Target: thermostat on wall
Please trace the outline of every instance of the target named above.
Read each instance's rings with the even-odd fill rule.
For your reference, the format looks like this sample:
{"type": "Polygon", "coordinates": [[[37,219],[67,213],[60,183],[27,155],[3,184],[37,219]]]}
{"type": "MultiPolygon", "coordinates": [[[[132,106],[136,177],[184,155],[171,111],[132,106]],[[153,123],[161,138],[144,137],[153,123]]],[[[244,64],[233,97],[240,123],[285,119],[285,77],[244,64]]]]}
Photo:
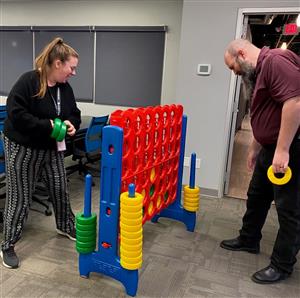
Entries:
{"type": "Polygon", "coordinates": [[[197,71],[197,73],[198,75],[207,76],[211,74],[211,64],[198,64],[197,71]]]}

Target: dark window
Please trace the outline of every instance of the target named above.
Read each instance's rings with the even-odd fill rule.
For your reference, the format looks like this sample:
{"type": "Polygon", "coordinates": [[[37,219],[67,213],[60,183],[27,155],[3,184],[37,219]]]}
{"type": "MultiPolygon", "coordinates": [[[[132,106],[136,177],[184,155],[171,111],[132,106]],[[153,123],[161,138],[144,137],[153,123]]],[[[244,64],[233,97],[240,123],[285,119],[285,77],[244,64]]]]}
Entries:
{"type": "Polygon", "coordinates": [[[164,56],[166,26],[145,26],[122,27],[61,26],[21,26],[1,26],[0,31],[0,95],[7,96],[11,88],[21,74],[32,69],[34,60],[44,47],[55,37],[59,36],[79,53],[79,63],[76,76],[70,79],[70,83],[73,88],[77,101],[92,102],[102,104],[128,106],[141,106],[158,105],[161,101],[161,92],[164,56]],[[93,43],[96,38],[96,45],[93,43]]]}
{"type": "Polygon", "coordinates": [[[138,106],[159,105],[161,101],[161,90],[163,67],[164,52],[165,32],[155,31],[122,32],[116,31],[97,31],[96,40],[96,77],[95,102],[101,104],[128,106],[138,106]]]}
{"type": "Polygon", "coordinates": [[[14,27],[13,29],[8,27],[4,28],[0,28],[0,95],[7,96],[11,89],[14,84],[17,80],[23,73],[33,69],[33,64],[32,60],[33,56],[33,50],[32,33],[29,28],[14,27]]]}

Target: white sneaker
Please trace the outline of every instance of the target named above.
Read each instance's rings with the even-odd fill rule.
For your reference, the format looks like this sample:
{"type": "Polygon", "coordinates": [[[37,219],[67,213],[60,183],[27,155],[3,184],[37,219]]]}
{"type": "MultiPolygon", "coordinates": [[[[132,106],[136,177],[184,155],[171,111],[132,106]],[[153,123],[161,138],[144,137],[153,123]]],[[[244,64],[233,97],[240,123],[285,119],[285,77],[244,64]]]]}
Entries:
{"type": "Polygon", "coordinates": [[[61,231],[62,230],[56,229],[56,230],[59,235],[65,236],[69,238],[71,240],[76,241],[76,232],[75,227],[74,229],[69,232],[69,233],[61,231]]]}
{"type": "Polygon", "coordinates": [[[4,266],[11,269],[15,269],[19,267],[19,260],[14,250],[14,246],[10,246],[8,249],[0,251],[0,255],[2,259],[3,263],[4,266]]]}

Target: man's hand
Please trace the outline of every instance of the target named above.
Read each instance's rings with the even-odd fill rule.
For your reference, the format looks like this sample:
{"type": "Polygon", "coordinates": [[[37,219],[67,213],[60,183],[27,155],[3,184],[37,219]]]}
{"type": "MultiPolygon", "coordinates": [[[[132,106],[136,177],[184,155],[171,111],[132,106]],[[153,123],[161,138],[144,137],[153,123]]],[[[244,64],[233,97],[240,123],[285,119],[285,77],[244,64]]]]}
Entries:
{"type": "Polygon", "coordinates": [[[247,159],[247,167],[249,171],[253,171],[255,166],[258,154],[261,149],[261,145],[253,138],[252,142],[249,149],[247,159]]]}
{"type": "Polygon", "coordinates": [[[276,173],[285,173],[287,169],[289,162],[289,152],[287,151],[281,151],[283,150],[276,149],[274,155],[272,163],[273,172],[276,173]]]}
{"type": "Polygon", "coordinates": [[[247,158],[247,168],[249,171],[253,171],[256,163],[257,157],[258,153],[252,150],[249,150],[247,158]]]}

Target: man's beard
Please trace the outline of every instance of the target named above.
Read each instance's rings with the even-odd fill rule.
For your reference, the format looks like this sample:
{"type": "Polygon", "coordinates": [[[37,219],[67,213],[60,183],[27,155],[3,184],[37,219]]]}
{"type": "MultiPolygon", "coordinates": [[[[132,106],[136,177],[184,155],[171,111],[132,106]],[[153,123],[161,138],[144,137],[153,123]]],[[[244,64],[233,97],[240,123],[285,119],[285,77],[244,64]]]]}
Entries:
{"type": "Polygon", "coordinates": [[[237,63],[239,64],[241,71],[242,81],[243,79],[244,92],[245,98],[249,100],[251,104],[251,100],[253,93],[256,81],[255,73],[255,69],[251,64],[244,61],[242,61],[239,59],[237,59],[237,63]]]}

